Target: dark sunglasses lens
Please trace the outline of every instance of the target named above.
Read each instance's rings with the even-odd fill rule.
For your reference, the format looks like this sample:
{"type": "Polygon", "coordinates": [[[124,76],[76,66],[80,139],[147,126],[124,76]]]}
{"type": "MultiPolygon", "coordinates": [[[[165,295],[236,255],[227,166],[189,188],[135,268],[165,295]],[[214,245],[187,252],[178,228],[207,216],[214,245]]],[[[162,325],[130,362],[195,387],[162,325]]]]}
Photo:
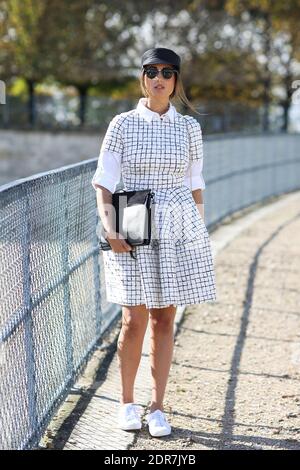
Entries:
{"type": "Polygon", "coordinates": [[[170,79],[173,75],[173,73],[176,73],[171,69],[163,69],[162,72],[163,77],[166,79],[170,79]]]}
{"type": "Polygon", "coordinates": [[[150,68],[152,69],[147,69],[145,72],[148,78],[152,79],[156,77],[158,73],[158,70],[154,68],[150,68]]]}

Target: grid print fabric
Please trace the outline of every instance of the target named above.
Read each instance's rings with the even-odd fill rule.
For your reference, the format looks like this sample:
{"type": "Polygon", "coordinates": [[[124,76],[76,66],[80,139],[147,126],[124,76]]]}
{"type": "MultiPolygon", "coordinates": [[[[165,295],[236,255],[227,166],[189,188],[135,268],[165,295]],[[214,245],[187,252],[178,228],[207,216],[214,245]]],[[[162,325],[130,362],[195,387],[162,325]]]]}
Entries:
{"type": "MultiPolygon", "coordinates": [[[[120,119],[118,114],[110,124],[101,147],[97,168],[92,180],[92,185],[96,191],[97,185],[101,185],[114,192],[121,176],[121,166],[123,147],[123,140],[122,136],[124,120],[120,119]]],[[[202,175],[203,163],[203,157],[202,136],[200,124],[192,118],[185,116],[188,129],[189,141],[189,164],[186,168],[183,184],[192,189],[205,189],[205,182],[202,175]]],[[[144,98],[142,98],[139,103],[136,109],[136,113],[143,117],[146,122],[151,122],[154,118],[159,121],[161,118],[174,122],[177,112],[174,106],[170,103],[170,110],[162,116],[148,109],[143,103],[144,98]]],[[[135,132],[139,131],[137,126],[135,132]]]]}
{"type": "Polygon", "coordinates": [[[125,190],[153,189],[155,195],[151,223],[152,235],[150,246],[135,247],[137,260],[132,259],[128,252],[116,253],[111,250],[103,251],[106,293],[107,300],[122,305],[133,305],[146,304],[146,308],[160,308],[173,304],[178,306],[198,303],[216,299],[215,277],[209,235],[189,188],[183,184],[185,173],[190,161],[203,160],[202,138],[200,125],[193,117],[182,115],[172,108],[170,113],[162,118],[147,108],[147,117],[138,111],[141,106],[141,99],[138,108],[118,115],[111,122],[102,146],[104,151],[121,152],[121,172],[125,190]],[[153,119],[149,119],[149,110],[153,115],[153,119]]]}
{"type": "Polygon", "coordinates": [[[121,126],[123,121],[119,119],[119,115],[116,115],[111,121],[109,125],[103,140],[102,144],[101,149],[105,150],[109,150],[115,153],[122,155],[123,149],[122,128],[121,126]]]}

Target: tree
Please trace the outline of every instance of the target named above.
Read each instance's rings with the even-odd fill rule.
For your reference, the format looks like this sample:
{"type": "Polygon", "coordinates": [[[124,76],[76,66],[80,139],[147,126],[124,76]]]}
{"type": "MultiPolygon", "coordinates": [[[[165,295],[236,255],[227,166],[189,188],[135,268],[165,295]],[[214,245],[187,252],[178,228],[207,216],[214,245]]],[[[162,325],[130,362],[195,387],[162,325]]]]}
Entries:
{"type": "Polygon", "coordinates": [[[252,47],[255,43],[255,36],[260,38],[260,47],[256,52],[261,53],[262,71],[260,78],[264,91],[264,119],[263,126],[264,130],[269,130],[269,108],[273,97],[272,92],[272,88],[275,83],[282,85],[285,91],[285,98],[279,102],[283,106],[284,112],[284,117],[283,130],[287,130],[288,126],[288,112],[291,102],[292,86],[292,82],[295,78],[295,73],[293,69],[294,62],[299,60],[300,33],[299,35],[300,5],[300,0],[290,0],[286,3],[279,0],[228,0],[226,6],[227,11],[231,14],[238,17],[243,21],[249,25],[254,24],[254,31],[250,26],[249,30],[252,31],[253,37],[252,47]],[[277,69],[280,64],[280,70],[277,69]]]}
{"type": "Polygon", "coordinates": [[[34,125],[36,121],[35,102],[35,85],[47,78],[59,80],[63,85],[72,85],[78,90],[79,98],[79,116],[81,124],[84,124],[86,99],[90,87],[104,83],[126,76],[126,69],[122,62],[129,46],[133,44],[135,40],[131,26],[136,24],[140,17],[133,15],[132,9],[133,5],[130,1],[131,9],[113,0],[105,2],[97,0],[66,0],[62,2],[58,0],[8,0],[3,2],[5,14],[5,26],[9,39],[8,43],[11,54],[10,62],[14,64],[14,73],[24,78],[27,84],[29,96],[28,107],[30,124],[34,125]]]}
{"type": "Polygon", "coordinates": [[[5,29],[7,33],[7,47],[10,53],[10,71],[21,76],[25,79],[27,85],[29,97],[28,102],[28,106],[29,124],[34,125],[36,116],[35,109],[35,87],[36,83],[42,80],[46,73],[46,58],[43,51],[47,36],[46,23],[47,25],[47,10],[51,0],[46,0],[42,2],[38,0],[8,0],[2,3],[2,10],[5,20],[5,29]]]}
{"type": "Polygon", "coordinates": [[[120,81],[126,78],[126,68],[123,63],[124,58],[129,47],[135,43],[135,37],[131,26],[136,24],[137,20],[131,16],[124,6],[115,1],[105,2],[85,0],[65,0],[59,8],[63,10],[56,19],[56,24],[52,30],[57,41],[51,53],[55,61],[51,76],[65,85],[70,85],[76,88],[80,97],[79,112],[80,123],[84,125],[85,119],[86,99],[90,87],[109,83],[117,79],[120,81]],[[57,34],[58,29],[61,33],[57,34]]]}

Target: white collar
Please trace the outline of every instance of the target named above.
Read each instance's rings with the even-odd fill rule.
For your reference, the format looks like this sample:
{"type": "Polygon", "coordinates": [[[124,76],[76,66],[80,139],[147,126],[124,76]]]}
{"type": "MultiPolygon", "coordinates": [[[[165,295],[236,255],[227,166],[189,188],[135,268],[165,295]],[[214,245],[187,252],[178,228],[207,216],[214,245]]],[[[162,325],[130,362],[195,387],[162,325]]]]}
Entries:
{"type": "Polygon", "coordinates": [[[153,111],[146,107],[147,98],[143,97],[141,99],[140,97],[138,104],[136,108],[136,112],[140,114],[143,118],[149,122],[153,119],[158,119],[158,120],[162,117],[164,117],[164,119],[169,119],[169,120],[174,122],[175,119],[176,109],[170,101],[169,105],[169,109],[165,114],[161,115],[158,113],[153,111]]]}

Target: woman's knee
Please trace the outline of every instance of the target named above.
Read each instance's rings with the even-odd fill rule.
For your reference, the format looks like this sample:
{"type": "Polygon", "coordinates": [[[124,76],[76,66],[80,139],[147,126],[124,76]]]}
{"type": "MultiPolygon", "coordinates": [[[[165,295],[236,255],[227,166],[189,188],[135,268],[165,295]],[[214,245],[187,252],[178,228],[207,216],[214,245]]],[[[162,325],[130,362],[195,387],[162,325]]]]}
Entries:
{"type": "Polygon", "coordinates": [[[144,332],[147,326],[149,315],[149,313],[144,304],[137,306],[122,306],[122,327],[131,332],[139,333],[140,332],[144,332]]]}
{"type": "Polygon", "coordinates": [[[173,328],[176,311],[176,306],[171,306],[163,308],[157,309],[150,309],[150,319],[152,328],[157,329],[162,332],[164,331],[168,331],[173,328]]]}

